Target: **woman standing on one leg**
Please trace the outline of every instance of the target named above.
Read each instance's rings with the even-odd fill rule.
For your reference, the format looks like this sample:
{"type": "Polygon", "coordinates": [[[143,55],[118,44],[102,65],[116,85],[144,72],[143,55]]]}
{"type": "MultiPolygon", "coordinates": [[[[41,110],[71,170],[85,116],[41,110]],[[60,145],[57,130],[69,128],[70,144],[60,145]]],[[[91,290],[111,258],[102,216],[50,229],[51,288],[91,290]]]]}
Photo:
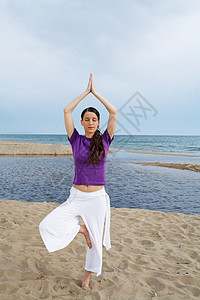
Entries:
{"type": "Polygon", "coordinates": [[[64,109],[65,126],[68,135],[68,139],[72,147],[75,167],[75,174],[69,197],[67,200],[55,209],[42,220],[39,226],[40,233],[46,247],[49,252],[57,251],[64,248],[73,240],[77,233],[84,234],[88,247],[86,256],[85,273],[82,283],[82,287],[85,286],[89,287],[90,276],[94,272],[97,276],[101,274],[102,264],[102,241],[107,250],[111,248],[110,239],[110,201],[109,196],[106,192],[104,186],[106,184],[105,177],[105,167],[108,150],[113,139],[117,120],[117,110],[111,103],[98,93],[96,92],[92,74],[90,75],[88,86],[84,92],[69,103],[64,109]],[[84,109],[81,115],[81,125],[84,127],[85,135],[80,135],[74,126],[72,115],[73,111],[79,102],[90,93],[90,92],[98,98],[107,109],[110,114],[107,127],[103,134],[99,131],[100,117],[99,113],[95,108],[91,107],[84,109]],[[85,225],[78,225],[80,217],[83,219],[85,225]],[[105,226],[104,239],[103,237],[104,220],[106,220],[105,226]]]}

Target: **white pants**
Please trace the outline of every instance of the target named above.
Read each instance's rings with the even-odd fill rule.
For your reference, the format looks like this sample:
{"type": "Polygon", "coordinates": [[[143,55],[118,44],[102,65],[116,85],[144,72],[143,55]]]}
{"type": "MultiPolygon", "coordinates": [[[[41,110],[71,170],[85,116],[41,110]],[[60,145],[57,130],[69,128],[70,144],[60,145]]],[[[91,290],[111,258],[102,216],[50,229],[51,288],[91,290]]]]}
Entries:
{"type": "Polygon", "coordinates": [[[101,274],[102,264],[102,243],[104,223],[106,219],[103,243],[107,250],[111,249],[110,236],[110,201],[109,196],[106,192],[104,187],[100,190],[93,192],[83,192],[71,186],[69,198],[50,213],[43,219],[39,225],[40,234],[46,247],[49,252],[53,252],[65,248],[75,237],[79,231],[80,227],[78,223],[81,216],[88,230],[92,246],[91,248],[87,247],[85,270],[95,272],[97,277],[101,274]]]}

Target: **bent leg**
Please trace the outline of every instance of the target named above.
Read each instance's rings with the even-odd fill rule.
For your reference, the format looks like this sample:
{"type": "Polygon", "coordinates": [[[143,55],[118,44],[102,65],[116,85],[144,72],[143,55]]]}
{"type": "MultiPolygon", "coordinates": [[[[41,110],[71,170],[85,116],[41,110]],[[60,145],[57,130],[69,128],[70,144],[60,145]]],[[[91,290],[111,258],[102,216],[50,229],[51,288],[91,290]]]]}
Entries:
{"type": "Polygon", "coordinates": [[[106,211],[106,199],[104,195],[100,196],[99,196],[95,199],[91,200],[89,204],[85,208],[81,215],[82,218],[89,232],[90,237],[92,245],[92,249],[88,247],[86,255],[86,259],[85,270],[97,273],[96,276],[98,276],[101,274],[102,264],[102,245],[103,233],[104,223],[106,211]]]}
{"type": "Polygon", "coordinates": [[[80,217],[77,213],[77,209],[73,202],[69,203],[65,202],[59,206],[51,212],[40,222],[39,227],[40,234],[45,245],[48,251],[49,252],[53,252],[65,248],[75,237],[79,231],[80,227],[78,224],[80,217]]]}

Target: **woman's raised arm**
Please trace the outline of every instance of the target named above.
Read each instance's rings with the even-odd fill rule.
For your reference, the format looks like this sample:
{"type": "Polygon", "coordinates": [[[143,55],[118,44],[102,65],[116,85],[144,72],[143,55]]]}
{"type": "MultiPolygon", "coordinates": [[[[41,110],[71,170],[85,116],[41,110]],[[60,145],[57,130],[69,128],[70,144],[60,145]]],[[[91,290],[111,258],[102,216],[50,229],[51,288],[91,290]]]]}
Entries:
{"type": "Polygon", "coordinates": [[[92,78],[92,74],[90,74],[89,82],[87,87],[85,91],[70,102],[64,109],[64,114],[65,126],[69,139],[73,133],[74,129],[74,124],[72,114],[73,111],[80,101],[86,97],[91,91],[91,87],[92,83],[91,78],[92,78]]]}
{"type": "Polygon", "coordinates": [[[117,113],[117,108],[113,105],[104,97],[97,92],[94,86],[94,83],[93,76],[91,77],[92,83],[91,88],[91,92],[95,97],[99,99],[106,108],[110,114],[114,114],[117,113]]]}
{"type": "Polygon", "coordinates": [[[112,138],[113,138],[117,123],[117,108],[113,105],[104,97],[97,92],[94,86],[93,75],[91,79],[92,81],[91,93],[102,102],[103,105],[105,106],[109,113],[109,117],[107,125],[107,130],[112,140],[112,138]]]}
{"type": "Polygon", "coordinates": [[[68,111],[72,112],[81,100],[85,98],[91,91],[92,82],[91,78],[92,80],[92,74],[90,74],[89,82],[87,87],[85,91],[81,94],[75,98],[64,108],[64,112],[70,112],[68,111]]]}

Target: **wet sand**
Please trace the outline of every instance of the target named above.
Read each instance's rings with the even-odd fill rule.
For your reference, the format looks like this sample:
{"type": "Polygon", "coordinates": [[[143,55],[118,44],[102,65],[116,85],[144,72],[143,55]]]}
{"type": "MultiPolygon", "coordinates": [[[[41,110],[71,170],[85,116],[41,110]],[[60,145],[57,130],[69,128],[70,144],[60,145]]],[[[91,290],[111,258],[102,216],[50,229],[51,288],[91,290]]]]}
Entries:
{"type": "Polygon", "coordinates": [[[162,153],[154,152],[138,151],[125,151],[119,150],[119,152],[127,152],[132,153],[145,154],[160,155],[174,156],[189,157],[200,157],[200,156],[196,155],[183,154],[169,153],[162,153]]]}
{"type": "Polygon", "coordinates": [[[136,162],[132,164],[139,164],[147,166],[153,166],[164,167],[178,169],[184,170],[188,170],[196,172],[200,172],[200,165],[194,164],[182,164],[172,163],[168,163],[152,162],[154,163],[146,162],[136,162]]]}

